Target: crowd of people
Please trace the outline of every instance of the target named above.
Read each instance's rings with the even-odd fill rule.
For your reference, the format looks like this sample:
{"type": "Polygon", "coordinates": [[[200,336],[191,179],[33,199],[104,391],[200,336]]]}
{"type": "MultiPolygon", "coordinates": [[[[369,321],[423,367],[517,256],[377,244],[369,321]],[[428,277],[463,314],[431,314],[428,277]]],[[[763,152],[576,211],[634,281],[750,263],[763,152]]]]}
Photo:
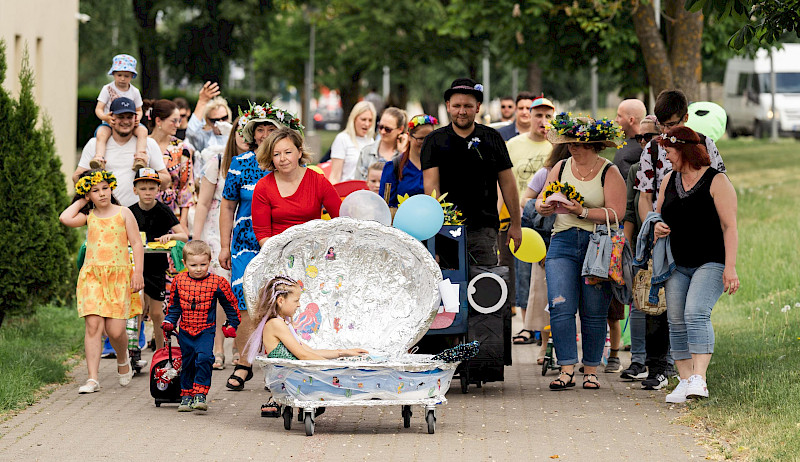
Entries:
{"type": "MultiPolygon", "coordinates": [[[[214,82],[202,86],[194,112],[184,100],[143,100],[132,82],[136,77],[136,59],[122,54],[112,60],[113,81],[101,89],[96,110],[102,124],[84,149],[74,174],[76,200],[60,216],[62,223],[74,227],[88,226],[85,257],[78,281],[78,313],[85,319],[88,378],[79,393],[97,392],[102,335],[108,338],[118,358],[119,385],[128,386],[139,358],[130,358],[125,328],[127,319],[145,315],[153,322],[155,348],[164,346],[164,333],[177,333],[183,357],[180,411],[206,410],[212,370],[235,366],[225,386],[239,392],[252,377],[254,355],[307,359],[333,358],[363,354],[364,350],[312,350],[297,339],[289,322],[299,305],[299,282],[279,274],[262,289],[251,319],[241,285],[245,269],[267,240],[293,226],[318,218],[323,208],[335,220],[342,201],[336,183],[360,180],[396,210],[399,196],[443,192],[464,217],[470,265],[507,265],[512,272],[510,298],[523,317],[523,328],[514,339],[515,344],[543,343],[538,360],[541,365],[548,336],[552,336],[561,371],[549,388],[559,390],[575,386],[575,369],[582,363],[583,389],[601,388],[597,368],[642,382],[644,388],[661,389],[671,374],[679,375],[679,385],[666,398],[670,403],[709,395],[705,378],[715,341],[709,313],[723,292],[733,293],[740,287],[736,272],[736,196],[713,140],[686,127],[687,99],[678,89],[659,94],[651,117],[640,100],[622,101],[615,122],[557,112],[552,100],[526,92],[500,101],[505,125],[496,129],[475,122],[485,96],[481,85],[470,79],[456,79],[443,95],[450,123],[445,126],[428,113],[409,116],[404,110],[388,106],[379,113],[368,99],[354,105],[345,128],[332,142],[329,174],[311,168],[302,125],[293,114],[269,104],[252,104],[236,118],[214,82]],[[653,259],[653,287],[665,286],[667,312],[652,316],[630,306],[631,363],[624,371],[619,361],[620,323],[629,302],[608,278],[586,278],[584,261],[596,226],[608,223],[607,216],[617,217],[638,264],[653,259]],[[522,226],[538,230],[547,246],[546,258],[536,264],[519,261],[511,254],[522,244],[522,226]],[[223,340],[233,336],[235,356],[226,362],[223,340]],[[549,200],[564,185],[573,188],[563,203],[549,200]],[[608,147],[617,148],[612,162],[601,155],[608,147]],[[142,250],[157,242],[167,253],[142,250]],[[602,355],[608,334],[611,346],[607,359],[602,355]]],[[[271,400],[262,407],[262,415],[278,415],[279,407],[271,400]]]]}

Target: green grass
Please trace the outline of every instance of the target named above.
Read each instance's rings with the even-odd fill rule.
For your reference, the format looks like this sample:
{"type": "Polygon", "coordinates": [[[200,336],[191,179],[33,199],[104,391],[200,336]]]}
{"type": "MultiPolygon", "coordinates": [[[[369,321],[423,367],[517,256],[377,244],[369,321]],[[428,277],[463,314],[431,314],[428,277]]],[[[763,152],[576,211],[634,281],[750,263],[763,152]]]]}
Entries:
{"type": "Polygon", "coordinates": [[[14,410],[33,404],[41,394],[42,387],[50,384],[67,382],[67,371],[76,363],[69,360],[83,350],[84,323],[77,315],[74,307],[69,308],[50,306],[40,307],[32,317],[8,317],[0,329],[0,416],[14,410]]]}
{"type": "Polygon", "coordinates": [[[800,222],[796,205],[800,196],[800,143],[788,139],[775,144],[749,139],[720,141],[718,145],[738,195],[738,219],[739,245],[737,269],[743,288],[733,296],[723,295],[711,314],[716,336],[715,354],[708,372],[710,399],[690,406],[691,418],[708,422],[714,430],[717,449],[723,457],[753,460],[796,460],[800,451],[800,311],[800,222]]]}

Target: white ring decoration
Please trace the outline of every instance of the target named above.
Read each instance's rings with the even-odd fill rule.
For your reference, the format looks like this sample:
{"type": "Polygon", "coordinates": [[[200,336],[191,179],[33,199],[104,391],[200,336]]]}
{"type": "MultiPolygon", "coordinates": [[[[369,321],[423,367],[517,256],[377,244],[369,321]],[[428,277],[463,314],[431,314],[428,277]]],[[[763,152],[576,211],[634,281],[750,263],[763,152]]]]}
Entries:
{"type": "Polygon", "coordinates": [[[468,286],[467,293],[469,304],[477,311],[483,314],[489,314],[494,312],[501,308],[506,302],[508,293],[508,289],[504,279],[495,273],[486,272],[478,275],[471,279],[468,286]],[[498,303],[490,307],[483,307],[478,305],[471,296],[476,292],[475,283],[479,280],[487,277],[495,280],[501,288],[501,295],[498,303]]]}

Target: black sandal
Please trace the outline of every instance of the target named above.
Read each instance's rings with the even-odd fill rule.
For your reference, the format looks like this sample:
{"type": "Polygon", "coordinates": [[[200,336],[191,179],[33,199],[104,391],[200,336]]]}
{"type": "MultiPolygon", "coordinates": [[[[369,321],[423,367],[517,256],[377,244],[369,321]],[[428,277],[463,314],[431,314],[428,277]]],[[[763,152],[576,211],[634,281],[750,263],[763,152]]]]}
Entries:
{"type": "Polygon", "coordinates": [[[596,390],[600,388],[599,380],[597,375],[593,373],[585,374],[584,375],[583,388],[586,389],[596,390]],[[595,381],[590,380],[591,377],[594,377],[595,381]]]}
{"type": "Polygon", "coordinates": [[[572,380],[574,376],[574,370],[572,374],[561,371],[558,378],[549,384],[549,388],[552,390],[563,390],[569,387],[574,387],[576,383],[572,380]],[[569,382],[565,382],[560,378],[563,374],[569,377],[569,382]]]}
{"type": "Polygon", "coordinates": [[[244,366],[238,363],[235,367],[233,372],[226,382],[226,387],[234,391],[240,391],[244,389],[245,382],[253,378],[252,366],[244,366]],[[234,373],[239,370],[247,370],[247,376],[243,379],[234,373]],[[230,380],[233,380],[237,382],[235,385],[230,383],[230,380]]]}
{"type": "Polygon", "coordinates": [[[518,334],[512,337],[513,343],[518,345],[527,344],[532,344],[536,342],[535,335],[534,331],[526,329],[522,329],[518,334]],[[527,332],[530,335],[522,335],[527,332]],[[516,341],[520,339],[523,341],[516,341]]]}
{"type": "Polygon", "coordinates": [[[261,405],[261,417],[271,417],[276,418],[281,417],[281,406],[277,404],[274,400],[270,399],[268,403],[261,405]]]}

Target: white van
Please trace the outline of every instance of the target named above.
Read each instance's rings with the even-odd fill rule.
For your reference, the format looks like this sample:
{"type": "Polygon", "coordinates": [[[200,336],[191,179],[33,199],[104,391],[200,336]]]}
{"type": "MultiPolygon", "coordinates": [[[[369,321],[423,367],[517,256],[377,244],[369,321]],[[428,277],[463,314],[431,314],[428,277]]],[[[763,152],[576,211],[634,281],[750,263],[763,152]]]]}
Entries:
{"type": "MultiPolygon", "coordinates": [[[[724,108],[728,115],[727,131],[733,137],[743,134],[751,134],[757,137],[769,135],[771,129],[772,109],[772,101],[770,83],[770,60],[767,50],[762,49],[758,51],[754,59],[739,57],[730,59],[727,64],[724,79],[724,108]]],[[[781,50],[773,49],[773,59],[776,76],[775,106],[779,132],[783,136],[794,136],[800,140],[800,44],[784,44],[781,50]]]]}

